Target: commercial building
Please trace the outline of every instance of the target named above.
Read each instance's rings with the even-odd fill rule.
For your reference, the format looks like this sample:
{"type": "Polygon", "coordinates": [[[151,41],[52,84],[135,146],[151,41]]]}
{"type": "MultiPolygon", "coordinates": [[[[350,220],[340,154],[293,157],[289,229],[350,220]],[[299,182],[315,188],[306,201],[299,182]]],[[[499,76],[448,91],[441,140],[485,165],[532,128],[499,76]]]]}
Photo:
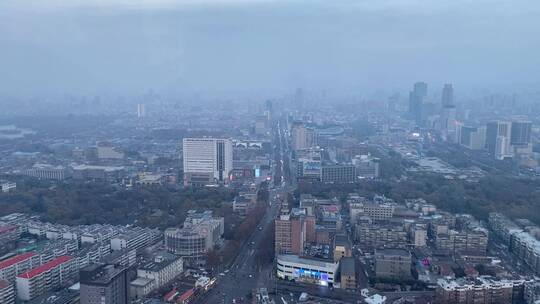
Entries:
{"type": "Polygon", "coordinates": [[[72,167],[73,172],[72,173],[73,178],[79,180],[90,180],[109,181],[113,181],[121,179],[125,173],[125,168],[120,166],[109,166],[87,165],[76,165],[72,167]]]}
{"type": "Polygon", "coordinates": [[[13,283],[4,280],[0,280],[0,303],[5,304],[15,304],[15,296],[14,287],[13,283]]]}
{"type": "Polygon", "coordinates": [[[99,264],[92,264],[80,270],[80,304],[125,304],[129,303],[128,284],[127,271],[125,267],[117,265],[99,264]]]}
{"type": "Polygon", "coordinates": [[[436,299],[436,303],[441,304],[465,304],[474,303],[497,304],[503,304],[522,303],[524,298],[524,280],[514,280],[498,279],[487,276],[482,276],[475,279],[471,279],[461,278],[457,279],[441,278],[437,280],[436,299]]]}
{"type": "Polygon", "coordinates": [[[340,280],[341,288],[346,289],[356,290],[357,286],[356,273],[355,257],[345,257],[340,260],[340,280]]]}
{"type": "Polygon", "coordinates": [[[416,82],[413,89],[409,94],[409,116],[418,124],[422,123],[423,110],[428,88],[427,83],[423,82],[416,82]]]}
{"type": "Polygon", "coordinates": [[[232,141],[229,139],[203,138],[183,138],[183,159],[184,181],[184,185],[204,185],[218,183],[227,183],[229,175],[233,168],[233,152],[232,141]]]}
{"type": "Polygon", "coordinates": [[[168,251],[183,257],[185,262],[189,264],[200,264],[204,263],[204,259],[206,254],[221,238],[224,232],[224,218],[220,217],[213,217],[211,211],[207,211],[200,213],[190,210],[182,228],[170,228],[165,230],[165,244],[168,251]]]}
{"type": "Polygon", "coordinates": [[[378,279],[403,280],[411,279],[411,268],[412,258],[410,252],[404,249],[390,248],[388,249],[380,249],[375,251],[375,274],[378,279]]]}
{"type": "Polygon", "coordinates": [[[172,281],[176,277],[180,275],[183,271],[183,258],[170,254],[170,253],[163,252],[155,255],[153,260],[146,263],[137,269],[137,276],[140,278],[144,278],[152,280],[153,289],[158,289],[164,286],[172,281]]]}
{"type": "Polygon", "coordinates": [[[58,258],[18,275],[16,279],[17,295],[19,299],[28,301],[54,289],[74,283],[78,269],[76,260],[69,256],[60,256],[58,258]]]}
{"type": "Polygon", "coordinates": [[[62,166],[54,166],[46,164],[35,164],[32,168],[21,171],[23,175],[40,179],[57,180],[63,180],[67,177],[67,173],[66,169],[62,166]]]}
{"type": "Polygon", "coordinates": [[[284,254],[284,255],[277,255],[277,277],[281,279],[317,284],[325,286],[331,286],[334,284],[338,269],[339,263],[334,262],[302,257],[295,255],[284,254]]]}
{"type": "Polygon", "coordinates": [[[380,174],[379,164],[380,160],[377,158],[375,158],[368,154],[362,155],[356,155],[352,160],[352,162],[355,167],[355,174],[357,178],[363,179],[367,178],[368,179],[378,178],[380,174]]]}
{"type": "Polygon", "coordinates": [[[531,143],[532,123],[531,121],[526,121],[522,120],[520,121],[513,121],[511,125],[511,145],[515,146],[516,145],[527,145],[531,143]]]}
{"type": "Polygon", "coordinates": [[[115,160],[124,158],[124,153],[115,148],[114,146],[109,143],[99,143],[96,148],[97,156],[100,159],[108,159],[112,160],[115,159],[115,160]]]}
{"type": "Polygon", "coordinates": [[[485,149],[486,145],[486,127],[461,126],[460,144],[472,150],[481,150],[485,149]]]}
{"type": "Polygon", "coordinates": [[[486,147],[489,153],[494,157],[498,159],[502,159],[512,156],[511,143],[511,122],[503,121],[495,121],[487,123],[486,134],[486,147]]]}
{"type": "Polygon", "coordinates": [[[353,183],[357,181],[356,171],[356,167],[351,164],[335,164],[331,165],[323,165],[321,169],[321,182],[325,183],[334,184],[340,184],[353,183]]]}

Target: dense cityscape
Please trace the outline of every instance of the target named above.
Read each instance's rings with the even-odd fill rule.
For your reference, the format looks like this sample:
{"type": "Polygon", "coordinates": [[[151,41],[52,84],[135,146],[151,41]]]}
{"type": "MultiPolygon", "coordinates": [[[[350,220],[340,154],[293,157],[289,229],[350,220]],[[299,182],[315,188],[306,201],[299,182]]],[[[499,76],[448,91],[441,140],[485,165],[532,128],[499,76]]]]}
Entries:
{"type": "Polygon", "coordinates": [[[540,4],[529,0],[500,1],[336,0],[197,0],[58,0],[32,1],[0,0],[0,304],[346,304],[540,304],[540,36],[540,4]]]}
{"type": "Polygon", "coordinates": [[[151,97],[147,102],[134,104],[125,114],[88,116],[82,114],[58,115],[54,121],[28,121],[17,116],[2,128],[1,160],[2,180],[0,235],[2,241],[0,269],[2,303],[290,303],[302,302],[327,303],[536,303],[540,298],[540,257],[538,193],[538,123],[532,114],[489,115],[491,106],[502,108],[513,99],[490,96],[482,113],[459,102],[450,83],[431,95],[426,82],[416,82],[407,97],[389,96],[385,107],[362,107],[316,106],[300,87],[288,100],[264,100],[253,106],[222,109],[200,106],[190,108],[151,97]]]}

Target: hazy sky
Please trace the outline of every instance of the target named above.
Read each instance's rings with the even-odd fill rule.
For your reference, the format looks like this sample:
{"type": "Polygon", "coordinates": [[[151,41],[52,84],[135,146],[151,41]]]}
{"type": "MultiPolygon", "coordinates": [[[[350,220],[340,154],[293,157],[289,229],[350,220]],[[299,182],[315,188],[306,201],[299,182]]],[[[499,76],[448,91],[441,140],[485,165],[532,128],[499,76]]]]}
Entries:
{"type": "Polygon", "coordinates": [[[438,85],[448,81],[464,86],[536,82],[540,81],[540,0],[513,0],[427,1],[400,0],[252,1],[83,0],[1,0],[0,5],[0,95],[29,95],[43,93],[99,94],[104,93],[137,93],[152,89],[159,91],[222,91],[291,90],[295,88],[340,90],[345,89],[374,91],[379,89],[408,88],[415,80],[424,80],[438,85]]]}

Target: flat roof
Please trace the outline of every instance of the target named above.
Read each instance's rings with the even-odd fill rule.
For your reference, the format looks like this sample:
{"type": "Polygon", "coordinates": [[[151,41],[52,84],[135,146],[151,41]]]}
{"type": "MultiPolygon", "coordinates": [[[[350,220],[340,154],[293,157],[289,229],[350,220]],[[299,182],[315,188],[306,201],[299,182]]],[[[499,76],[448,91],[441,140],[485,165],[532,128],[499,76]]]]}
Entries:
{"type": "Polygon", "coordinates": [[[376,254],[390,255],[399,256],[407,256],[407,257],[411,255],[410,252],[404,249],[396,248],[387,248],[383,249],[378,249],[376,250],[376,254]]]}
{"type": "Polygon", "coordinates": [[[286,254],[282,254],[284,255],[278,255],[278,261],[281,260],[287,262],[301,264],[305,264],[326,268],[337,268],[338,264],[330,261],[325,261],[307,257],[300,257],[296,255],[286,254]]]}
{"type": "Polygon", "coordinates": [[[341,266],[341,272],[343,275],[354,276],[355,276],[355,261],[354,257],[343,257],[340,262],[341,266]]]}

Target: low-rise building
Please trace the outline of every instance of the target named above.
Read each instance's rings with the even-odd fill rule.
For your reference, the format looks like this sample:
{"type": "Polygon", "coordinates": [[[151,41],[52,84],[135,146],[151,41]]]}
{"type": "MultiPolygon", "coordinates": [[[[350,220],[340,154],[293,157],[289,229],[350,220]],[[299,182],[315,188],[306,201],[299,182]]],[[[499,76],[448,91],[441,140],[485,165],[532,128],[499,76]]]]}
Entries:
{"type": "Polygon", "coordinates": [[[156,289],[160,288],[164,286],[170,282],[176,277],[180,275],[183,271],[183,258],[164,252],[162,252],[155,255],[153,260],[146,263],[142,266],[137,269],[137,276],[141,278],[145,278],[153,280],[153,288],[156,289]]]}
{"type": "Polygon", "coordinates": [[[16,279],[17,295],[19,299],[27,301],[35,298],[51,290],[74,283],[74,280],[77,274],[78,268],[76,264],[76,260],[69,256],[60,256],[58,258],[18,275],[16,279]]]}
{"type": "Polygon", "coordinates": [[[296,255],[285,254],[277,256],[277,277],[281,279],[311,283],[326,286],[332,286],[337,278],[337,274],[339,263],[331,261],[322,260],[303,257],[300,257],[296,255]]]}
{"type": "Polygon", "coordinates": [[[168,251],[183,257],[185,262],[189,264],[200,264],[204,263],[205,256],[208,250],[212,249],[221,238],[224,232],[224,218],[220,217],[212,217],[212,211],[207,211],[202,213],[198,213],[190,210],[182,228],[170,228],[165,230],[165,244],[168,251]]]}
{"type": "Polygon", "coordinates": [[[0,181],[0,188],[1,192],[6,193],[11,191],[15,189],[16,189],[16,183],[14,182],[0,181]]]}
{"type": "Polygon", "coordinates": [[[5,304],[15,304],[15,297],[14,284],[10,282],[4,280],[0,280],[0,303],[5,304]]]}
{"type": "Polygon", "coordinates": [[[499,279],[487,276],[483,276],[473,279],[462,278],[456,279],[441,278],[437,280],[436,299],[436,303],[441,304],[467,304],[472,303],[503,304],[522,303],[524,298],[524,280],[515,280],[499,279]]]}
{"type": "Polygon", "coordinates": [[[380,249],[375,251],[375,274],[378,279],[401,280],[407,280],[412,278],[411,273],[412,258],[410,252],[404,249],[391,248],[393,249],[380,249]]]}
{"type": "Polygon", "coordinates": [[[0,262],[0,279],[12,282],[15,280],[16,276],[25,272],[40,265],[41,261],[40,256],[34,252],[30,252],[18,255],[17,255],[0,262]]]}

